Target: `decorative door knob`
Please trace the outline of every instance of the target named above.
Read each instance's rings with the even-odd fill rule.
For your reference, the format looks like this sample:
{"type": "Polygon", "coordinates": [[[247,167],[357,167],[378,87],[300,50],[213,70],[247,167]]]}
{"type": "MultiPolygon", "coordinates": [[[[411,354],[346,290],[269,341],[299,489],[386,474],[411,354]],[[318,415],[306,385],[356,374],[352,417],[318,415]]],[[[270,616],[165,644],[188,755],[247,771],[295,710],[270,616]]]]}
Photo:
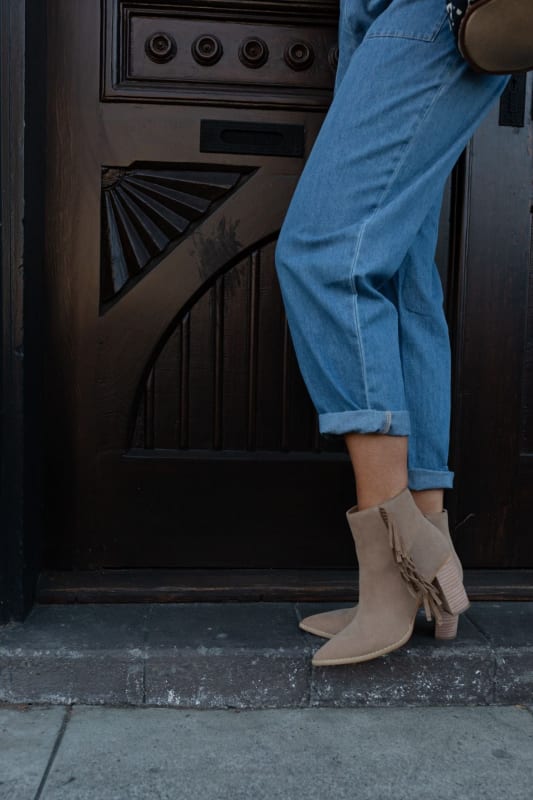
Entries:
{"type": "Polygon", "coordinates": [[[268,60],[269,52],[268,47],[265,41],[258,37],[250,37],[243,41],[239,49],[239,58],[244,65],[251,68],[257,68],[261,66],[268,60]]]}
{"type": "Polygon", "coordinates": [[[286,63],[294,70],[301,70],[306,69],[313,63],[314,55],[312,48],[306,41],[299,41],[288,44],[284,55],[286,63]]]}
{"type": "Polygon", "coordinates": [[[331,67],[334,71],[337,69],[339,57],[339,51],[338,44],[337,44],[330,48],[328,55],[328,60],[331,67]]]}
{"type": "Polygon", "coordinates": [[[157,32],[147,38],[145,44],[145,50],[148,56],[154,61],[160,63],[168,62],[176,55],[177,47],[175,39],[169,34],[162,32],[157,32]]]}
{"type": "Polygon", "coordinates": [[[194,59],[199,63],[205,65],[211,65],[219,61],[223,53],[222,45],[220,41],[216,36],[207,34],[197,37],[193,43],[191,49],[194,59]]]}

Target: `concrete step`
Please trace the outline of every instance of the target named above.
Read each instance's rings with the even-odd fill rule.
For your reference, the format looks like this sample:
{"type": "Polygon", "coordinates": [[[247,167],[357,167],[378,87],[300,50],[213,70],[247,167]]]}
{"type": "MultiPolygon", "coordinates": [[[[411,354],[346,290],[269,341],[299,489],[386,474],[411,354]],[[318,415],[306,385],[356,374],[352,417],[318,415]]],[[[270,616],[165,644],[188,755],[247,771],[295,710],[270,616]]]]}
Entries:
{"type": "Polygon", "coordinates": [[[309,614],[336,607],[341,604],[245,602],[241,603],[36,605],[24,622],[0,626],[0,703],[21,703],[145,705],[191,708],[267,708],[528,704],[533,699],[533,603],[476,603],[461,617],[458,638],[450,643],[433,639],[433,627],[419,614],[412,639],[399,650],[367,663],[312,668],[311,654],[326,641],[300,630],[298,620],[309,614]]]}

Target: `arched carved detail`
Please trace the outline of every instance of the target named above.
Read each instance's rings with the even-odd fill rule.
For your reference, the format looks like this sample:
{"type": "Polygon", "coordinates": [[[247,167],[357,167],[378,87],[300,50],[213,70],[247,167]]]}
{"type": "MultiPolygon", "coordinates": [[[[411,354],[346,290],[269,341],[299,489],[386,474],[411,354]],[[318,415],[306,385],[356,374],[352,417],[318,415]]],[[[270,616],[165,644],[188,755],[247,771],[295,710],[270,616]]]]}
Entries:
{"type": "Polygon", "coordinates": [[[343,443],[325,439],[319,435],[316,415],[299,370],[288,328],[274,265],[275,242],[271,242],[245,257],[211,284],[185,316],[181,317],[162,347],[155,348],[157,353],[139,397],[131,448],[155,451],[159,457],[164,450],[184,455],[191,450],[244,452],[248,451],[299,452],[344,451],[343,443]]]}

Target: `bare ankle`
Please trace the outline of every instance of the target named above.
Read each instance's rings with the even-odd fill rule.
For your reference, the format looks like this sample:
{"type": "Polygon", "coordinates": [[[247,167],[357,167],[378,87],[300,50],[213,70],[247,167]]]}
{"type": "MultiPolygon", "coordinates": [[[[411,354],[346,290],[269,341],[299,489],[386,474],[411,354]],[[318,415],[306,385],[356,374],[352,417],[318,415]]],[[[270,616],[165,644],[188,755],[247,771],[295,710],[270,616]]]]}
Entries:
{"type": "Polygon", "coordinates": [[[407,485],[408,478],[407,463],[408,437],[377,434],[363,434],[351,433],[345,435],[345,440],[354,471],[358,506],[361,510],[380,504],[399,494],[407,485]]]}
{"type": "Polygon", "coordinates": [[[414,500],[419,509],[425,514],[432,513],[438,513],[443,511],[443,499],[444,491],[441,489],[431,489],[427,490],[412,490],[411,492],[414,500]]]}
{"type": "Polygon", "coordinates": [[[357,495],[357,501],[358,510],[364,510],[364,509],[376,506],[387,501],[401,493],[408,486],[404,485],[392,486],[385,487],[381,486],[377,487],[373,490],[359,491],[357,495]]]}

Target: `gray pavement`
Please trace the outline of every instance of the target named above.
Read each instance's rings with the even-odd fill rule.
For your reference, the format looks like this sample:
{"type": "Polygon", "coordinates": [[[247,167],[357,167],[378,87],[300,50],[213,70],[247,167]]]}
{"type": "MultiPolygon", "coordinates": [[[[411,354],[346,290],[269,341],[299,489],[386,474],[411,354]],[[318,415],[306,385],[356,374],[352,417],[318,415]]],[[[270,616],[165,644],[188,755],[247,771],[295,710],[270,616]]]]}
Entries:
{"type": "Polygon", "coordinates": [[[5,706],[0,706],[0,799],[5,800],[200,800],[279,800],[367,800],[442,800],[462,798],[469,800],[530,800],[533,786],[533,709],[525,706],[393,708],[325,708],[222,710],[199,710],[151,707],[67,706],[5,706]]]}

